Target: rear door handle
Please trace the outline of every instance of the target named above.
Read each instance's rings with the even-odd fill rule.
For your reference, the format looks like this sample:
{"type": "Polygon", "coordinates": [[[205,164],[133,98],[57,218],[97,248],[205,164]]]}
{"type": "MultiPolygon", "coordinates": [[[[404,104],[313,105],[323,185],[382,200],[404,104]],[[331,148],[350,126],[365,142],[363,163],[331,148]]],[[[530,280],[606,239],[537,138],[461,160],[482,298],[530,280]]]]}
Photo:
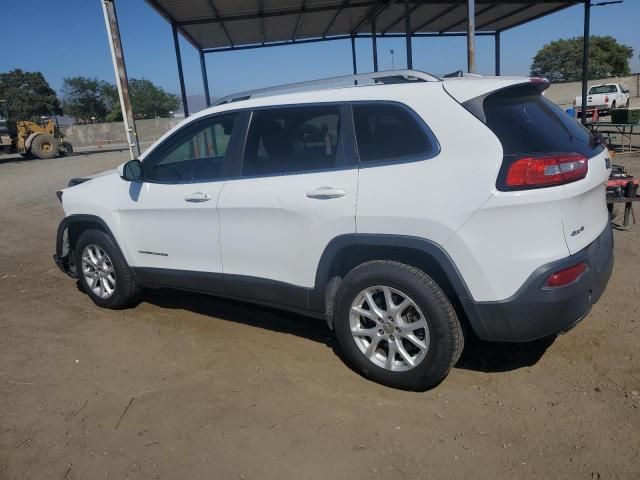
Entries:
{"type": "Polygon", "coordinates": [[[342,197],[346,195],[347,191],[342,188],[326,187],[320,187],[316,189],[306,193],[307,198],[318,199],[330,199],[342,197]]]}
{"type": "Polygon", "coordinates": [[[193,203],[198,203],[205,202],[211,200],[212,196],[206,193],[200,192],[195,192],[190,194],[185,197],[185,201],[193,203]]]}

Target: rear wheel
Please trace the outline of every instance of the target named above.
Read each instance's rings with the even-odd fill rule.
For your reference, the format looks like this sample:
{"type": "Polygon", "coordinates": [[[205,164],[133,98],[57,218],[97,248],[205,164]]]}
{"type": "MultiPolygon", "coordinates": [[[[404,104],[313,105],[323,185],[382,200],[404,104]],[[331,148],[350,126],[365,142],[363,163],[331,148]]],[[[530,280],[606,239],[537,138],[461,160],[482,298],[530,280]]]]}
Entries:
{"type": "Polygon", "coordinates": [[[364,376],[387,386],[411,390],[424,390],[437,384],[446,376],[461,354],[464,342],[461,327],[453,307],[443,292],[433,280],[423,272],[411,266],[392,261],[373,261],[358,266],[344,278],[337,293],[334,320],[334,329],[345,360],[364,376]]]}
{"type": "Polygon", "coordinates": [[[102,231],[91,229],[82,233],[75,244],[75,262],[77,266],[80,282],[83,289],[98,306],[115,309],[125,308],[136,303],[139,297],[140,289],[135,280],[130,269],[112,238],[102,231]]]}
{"type": "Polygon", "coordinates": [[[57,140],[48,134],[40,134],[33,139],[31,144],[30,151],[35,157],[42,159],[50,159],[55,157],[58,155],[59,145],[57,140]]]}
{"type": "Polygon", "coordinates": [[[66,156],[71,156],[73,153],[73,148],[71,143],[67,142],[62,142],[60,145],[61,149],[61,153],[66,156]]]}

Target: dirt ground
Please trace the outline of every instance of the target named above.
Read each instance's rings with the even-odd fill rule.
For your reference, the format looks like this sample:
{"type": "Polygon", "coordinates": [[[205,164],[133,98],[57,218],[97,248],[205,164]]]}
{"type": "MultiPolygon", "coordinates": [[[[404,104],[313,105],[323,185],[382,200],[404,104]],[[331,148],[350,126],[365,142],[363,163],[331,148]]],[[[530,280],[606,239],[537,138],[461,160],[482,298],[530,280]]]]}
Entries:
{"type": "MultiPolygon", "coordinates": [[[[441,386],[424,393],[402,392],[368,382],[346,367],[333,351],[334,342],[322,321],[199,295],[161,291],[147,293],[139,307],[123,311],[100,310],[53,264],[54,236],[62,211],[54,193],[70,178],[114,167],[126,158],[126,152],[84,154],[47,161],[25,161],[0,156],[0,480],[9,479],[423,479],[472,478],[565,479],[640,479],[640,227],[615,231],[615,270],[606,292],[587,319],[570,332],[554,340],[518,345],[483,343],[469,340],[464,356],[441,386]]],[[[634,174],[640,175],[640,157],[622,159],[634,174]]]]}

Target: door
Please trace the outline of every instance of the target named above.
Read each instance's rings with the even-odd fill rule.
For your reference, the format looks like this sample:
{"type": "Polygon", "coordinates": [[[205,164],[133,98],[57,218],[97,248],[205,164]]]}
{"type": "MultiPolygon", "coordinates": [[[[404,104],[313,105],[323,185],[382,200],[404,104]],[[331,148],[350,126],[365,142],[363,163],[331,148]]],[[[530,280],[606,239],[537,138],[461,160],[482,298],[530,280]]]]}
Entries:
{"type": "Polygon", "coordinates": [[[305,301],[288,297],[286,291],[301,292],[314,286],[316,272],[321,255],[328,244],[336,236],[355,232],[355,207],[358,172],[353,161],[353,144],[350,132],[342,128],[350,112],[345,106],[327,105],[304,106],[261,109],[253,112],[244,148],[243,161],[238,166],[238,179],[227,181],[219,199],[222,259],[226,284],[233,284],[234,280],[242,281],[243,288],[258,282],[265,288],[256,288],[251,294],[265,300],[302,305],[305,301]],[[288,287],[303,287],[297,290],[288,287]],[[281,298],[276,292],[284,293],[281,298]]]}
{"type": "Polygon", "coordinates": [[[134,267],[146,267],[198,272],[221,273],[219,234],[219,222],[216,203],[223,186],[228,167],[234,156],[234,132],[239,129],[238,115],[232,113],[200,119],[178,131],[150,153],[142,162],[143,181],[130,183],[128,195],[124,195],[120,207],[122,231],[126,232],[128,256],[134,267]]]}

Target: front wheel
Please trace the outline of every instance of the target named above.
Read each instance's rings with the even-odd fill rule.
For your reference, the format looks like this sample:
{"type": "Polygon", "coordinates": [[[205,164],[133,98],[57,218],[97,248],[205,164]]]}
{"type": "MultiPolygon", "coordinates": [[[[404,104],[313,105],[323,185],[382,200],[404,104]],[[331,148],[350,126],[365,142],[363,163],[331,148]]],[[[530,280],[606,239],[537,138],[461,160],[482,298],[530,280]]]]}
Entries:
{"type": "Polygon", "coordinates": [[[58,155],[59,145],[57,139],[47,134],[39,134],[33,139],[30,147],[30,151],[36,158],[43,159],[52,159],[58,155]]]}
{"type": "Polygon", "coordinates": [[[130,269],[112,238],[102,231],[90,229],[82,233],[76,242],[75,251],[75,263],[77,267],[80,282],[83,289],[98,306],[114,309],[126,308],[136,303],[139,297],[140,289],[136,282],[130,269]]]}
{"type": "Polygon", "coordinates": [[[464,343],[462,330],[453,307],[440,287],[427,275],[417,268],[397,262],[387,261],[372,261],[359,266],[347,274],[340,286],[336,298],[334,325],[336,336],[345,360],[364,376],[384,385],[409,390],[424,390],[437,384],[446,376],[460,356],[464,343]]]}

